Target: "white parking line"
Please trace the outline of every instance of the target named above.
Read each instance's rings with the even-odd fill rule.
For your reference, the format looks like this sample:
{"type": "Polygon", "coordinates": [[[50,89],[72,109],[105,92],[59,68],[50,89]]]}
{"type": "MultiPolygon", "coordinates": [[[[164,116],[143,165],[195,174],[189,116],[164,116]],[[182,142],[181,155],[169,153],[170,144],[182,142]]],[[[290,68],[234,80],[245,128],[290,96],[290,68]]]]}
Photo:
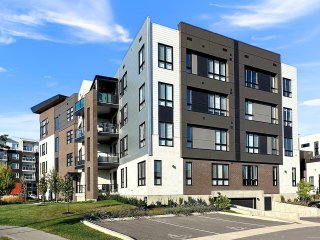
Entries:
{"type": "Polygon", "coordinates": [[[248,225],[263,227],[266,227],[266,225],[257,224],[242,222],[230,220],[228,220],[220,218],[216,218],[204,216],[196,216],[198,217],[211,219],[216,220],[228,222],[241,224],[248,225]]]}
{"type": "Polygon", "coordinates": [[[170,223],[158,220],[150,219],[147,220],[151,221],[164,224],[171,225],[171,226],[183,228],[191,230],[203,232],[217,235],[220,233],[208,231],[206,230],[194,228],[181,225],[175,224],[170,223]]]}

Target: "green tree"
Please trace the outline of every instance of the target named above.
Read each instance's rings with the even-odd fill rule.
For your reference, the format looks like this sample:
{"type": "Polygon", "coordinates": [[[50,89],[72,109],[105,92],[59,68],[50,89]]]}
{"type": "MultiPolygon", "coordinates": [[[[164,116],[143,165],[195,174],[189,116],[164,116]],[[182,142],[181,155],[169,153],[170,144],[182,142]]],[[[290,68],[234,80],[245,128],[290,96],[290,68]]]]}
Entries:
{"type": "Polygon", "coordinates": [[[67,213],[70,213],[70,209],[69,205],[72,199],[74,192],[73,184],[73,180],[72,177],[67,174],[68,175],[65,175],[62,187],[62,192],[65,198],[65,202],[66,200],[68,204],[66,205],[68,206],[67,213]]]}
{"type": "Polygon", "coordinates": [[[21,178],[20,176],[21,191],[22,191],[21,193],[25,202],[27,199],[27,184],[26,180],[24,176],[22,176],[21,178]]]}
{"type": "Polygon", "coordinates": [[[8,135],[0,135],[0,149],[9,149],[10,147],[6,145],[6,143],[8,139],[8,135]]]}
{"type": "Polygon", "coordinates": [[[219,210],[229,210],[231,206],[231,200],[226,197],[227,196],[222,195],[218,197],[214,202],[215,207],[219,210]]]}
{"type": "Polygon", "coordinates": [[[310,197],[310,192],[312,189],[312,185],[308,182],[306,180],[302,180],[298,183],[297,187],[298,187],[297,195],[298,194],[300,202],[301,201],[309,201],[311,196],[310,197]]]}
{"type": "Polygon", "coordinates": [[[43,174],[39,180],[38,189],[39,189],[39,193],[40,193],[42,197],[42,200],[44,203],[45,199],[45,195],[48,189],[48,184],[47,177],[44,172],[43,174]]]}
{"type": "Polygon", "coordinates": [[[49,174],[48,179],[48,185],[50,190],[54,193],[55,197],[55,201],[57,202],[57,197],[60,192],[61,192],[63,184],[63,179],[59,176],[57,171],[54,169],[52,169],[49,174]]]}
{"type": "Polygon", "coordinates": [[[5,164],[4,163],[0,163],[0,195],[5,195],[9,194],[14,187],[15,185],[14,177],[12,171],[12,169],[5,164]]]}

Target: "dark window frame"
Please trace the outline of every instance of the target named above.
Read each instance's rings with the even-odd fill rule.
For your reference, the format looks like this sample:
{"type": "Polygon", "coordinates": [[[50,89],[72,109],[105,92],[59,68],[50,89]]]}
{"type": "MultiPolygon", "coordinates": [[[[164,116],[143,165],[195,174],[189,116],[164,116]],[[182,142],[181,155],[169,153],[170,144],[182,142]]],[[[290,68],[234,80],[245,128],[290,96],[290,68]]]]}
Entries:
{"type": "Polygon", "coordinates": [[[273,175],[273,186],[278,186],[278,167],[274,166],[273,166],[272,170],[273,174],[272,177],[273,175]]]}
{"type": "Polygon", "coordinates": [[[161,68],[174,71],[173,70],[173,47],[171,46],[160,43],[158,43],[158,67],[161,68]],[[167,48],[171,49],[171,62],[167,61],[167,48]],[[162,47],[164,48],[164,59],[160,59],[161,46],[162,47]],[[163,67],[160,65],[163,64],[163,67]],[[170,67],[171,65],[171,69],[170,67]]]}
{"type": "Polygon", "coordinates": [[[144,108],[145,104],[145,83],[143,83],[139,89],[139,111],[140,111],[144,108]],[[143,100],[142,98],[143,96],[143,100]]]}
{"type": "Polygon", "coordinates": [[[48,126],[49,122],[47,117],[46,119],[42,120],[40,124],[40,137],[41,139],[47,136],[48,134],[48,126]]]}
{"type": "Polygon", "coordinates": [[[260,152],[260,148],[259,141],[260,135],[256,133],[248,132],[246,134],[246,153],[255,154],[259,154],[260,152]],[[253,144],[251,147],[249,144],[250,135],[253,135],[253,144]],[[256,146],[255,142],[257,136],[258,145],[256,146]],[[249,151],[252,150],[252,152],[249,151]]]}
{"type": "Polygon", "coordinates": [[[284,144],[285,156],[289,157],[293,157],[293,139],[291,138],[284,138],[284,144]],[[291,146],[290,149],[287,148],[288,144],[288,142],[292,143],[289,145],[291,146]]]}
{"type": "Polygon", "coordinates": [[[59,117],[57,117],[59,116],[55,117],[55,130],[58,130],[59,128],[59,117]]]}
{"type": "Polygon", "coordinates": [[[128,155],[128,135],[127,135],[121,139],[120,142],[120,158],[122,158],[128,155]]]}
{"type": "Polygon", "coordinates": [[[193,148],[193,138],[192,134],[193,136],[192,131],[193,131],[192,129],[193,127],[189,125],[187,125],[187,148],[193,148]]]}
{"type": "Polygon", "coordinates": [[[209,93],[208,96],[208,113],[214,115],[223,116],[227,116],[227,111],[228,113],[227,106],[227,96],[215,93],[209,93]],[[218,97],[220,102],[219,106],[220,107],[216,108],[216,97],[218,97]],[[210,99],[211,95],[213,99],[213,107],[210,106],[210,99]],[[224,97],[225,103],[225,109],[223,109],[222,105],[222,101],[224,97]]]}
{"type": "Polygon", "coordinates": [[[139,69],[139,74],[144,70],[145,62],[145,48],[144,44],[143,44],[139,51],[138,56],[138,61],[139,67],[138,65],[139,69]],[[141,59],[140,57],[141,54],[141,59]]]}
{"type": "Polygon", "coordinates": [[[58,153],[59,151],[59,137],[55,137],[55,153],[58,153]]]}
{"type": "Polygon", "coordinates": [[[283,114],[284,126],[292,127],[292,109],[290,108],[285,108],[284,106],[283,110],[283,114]],[[288,119],[288,116],[290,116],[290,119],[288,119]]]}
{"type": "Polygon", "coordinates": [[[120,128],[121,128],[127,124],[128,122],[128,103],[126,103],[122,108],[120,111],[120,128]],[[126,113],[126,115],[124,114],[126,113]],[[126,109],[126,112],[125,111],[126,109]]]}
{"type": "Polygon", "coordinates": [[[174,86],[171,84],[160,82],[158,84],[158,96],[159,106],[168,107],[173,108],[173,104],[174,86]],[[167,99],[167,95],[168,87],[171,87],[172,91],[170,92],[172,93],[171,98],[173,100],[167,99]],[[164,87],[164,98],[161,97],[161,85],[165,86],[164,87]]]}
{"type": "Polygon", "coordinates": [[[67,144],[69,144],[73,142],[73,130],[71,130],[67,131],[66,135],[67,133],[67,139],[66,137],[67,141],[67,144]]]}
{"type": "Polygon", "coordinates": [[[295,187],[297,186],[296,177],[296,169],[294,166],[292,169],[292,186],[295,187]]]}
{"type": "Polygon", "coordinates": [[[245,85],[246,87],[255,89],[259,89],[259,83],[258,76],[258,72],[254,70],[249,68],[245,68],[245,85]],[[247,77],[250,75],[250,78],[247,77]],[[255,76],[255,78],[252,77],[255,76]]]}
{"type": "Polygon", "coordinates": [[[139,125],[139,148],[142,148],[146,146],[146,131],[145,122],[143,122],[143,123],[139,125]],[[142,126],[143,128],[143,133],[141,130],[142,126]],[[141,135],[142,134],[144,135],[141,135]]]}
{"type": "Polygon", "coordinates": [[[159,146],[164,146],[173,147],[174,145],[174,124],[171,122],[161,122],[163,121],[159,122],[159,146]],[[168,135],[168,129],[167,125],[168,125],[171,124],[172,126],[172,138],[169,138],[168,135]],[[161,124],[164,124],[165,134],[164,132],[164,137],[162,137],[161,128],[161,124]],[[162,144],[162,141],[164,141],[164,144],[162,144]],[[170,143],[170,142],[172,142],[171,146],[170,143]]]}
{"type": "Polygon", "coordinates": [[[192,180],[192,162],[186,162],[185,165],[185,185],[188,186],[192,186],[193,182],[192,184],[193,181],[192,180]],[[188,164],[190,167],[190,172],[188,169],[188,164]]]}
{"type": "Polygon", "coordinates": [[[224,164],[212,163],[212,186],[229,186],[230,180],[230,168],[229,164],[224,164]],[[222,166],[222,178],[219,178],[219,166],[222,166]],[[225,176],[225,166],[227,170],[227,176],[225,176]],[[214,176],[215,171],[214,170],[215,167],[216,169],[217,176],[214,176]],[[223,182],[221,183],[223,184],[219,184],[219,181],[223,182]]]}
{"type": "Polygon", "coordinates": [[[73,164],[73,153],[68,153],[67,156],[67,167],[74,165],[73,164]]]}
{"type": "Polygon", "coordinates": [[[220,81],[226,82],[227,76],[226,78],[227,68],[227,62],[224,60],[219,59],[210,57],[212,58],[207,58],[208,71],[207,76],[208,78],[220,81]],[[216,60],[218,62],[219,68],[219,74],[216,73],[215,64],[216,60]],[[213,72],[210,71],[210,64],[211,60],[213,65],[212,68],[213,72]],[[223,74],[221,70],[223,65],[224,65],[224,72],[223,74]]]}
{"type": "Polygon", "coordinates": [[[146,186],[146,161],[143,161],[138,163],[138,186],[146,186]]]}
{"type": "Polygon", "coordinates": [[[154,185],[157,186],[161,186],[162,184],[162,161],[160,160],[154,160],[154,185]],[[156,165],[157,163],[160,164],[160,167],[159,171],[156,171],[156,165]]]}
{"type": "Polygon", "coordinates": [[[122,168],[121,171],[121,188],[124,188],[125,179],[124,178],[124,168],[122,168]]]}
{"type": "Polygon", "coordinates": [[[258,166],[256,165],[243,165],[242,168],[242,172],[243,186],[258,186],[259,174],[258,170],[258,166]],[[254,168],[256,171],[256,178],[254,178],[254,168]],[[245,172],[247,172],[247,177],[246,179],[245,172]],[[243,170],[246,168],[247,168],[247,171],[243,170]]]}
{"type": "Polygon", "coordinates": [[[287,78],[283,78],[283,96],[286,97],[292,98],[292,80],[287,78]],[[288,88],[290,89],[287,89],[288,88]]]}
{"type": "Polygon", "coordinates": [[[73,106],[67,110],[67,122],[69,122],[73,120],[74,118],[74,110],[73,106]]]}
{"type": "Polygon", "coordinates": [[[123,96],[127,88],[127,70],[123,75],[119,82],[119,84],[120,92],[119,90],[120,96],[123,96]]]}

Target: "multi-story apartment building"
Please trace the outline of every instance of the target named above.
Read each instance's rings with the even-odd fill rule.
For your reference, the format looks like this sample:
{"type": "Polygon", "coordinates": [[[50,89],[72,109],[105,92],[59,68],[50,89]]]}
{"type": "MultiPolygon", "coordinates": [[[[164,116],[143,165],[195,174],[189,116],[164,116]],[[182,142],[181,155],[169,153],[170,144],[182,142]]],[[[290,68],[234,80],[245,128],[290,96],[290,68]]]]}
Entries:
{"type": "MultiPolygon", "coordinates": [[[[72,152],[77,160],[68,168],[68,157],[64,153],[59,160],[59,167],[70,169],[66,172],[73,174],[77,188],[76,199],[96,199],[101,192],[109,191],[139,197],[147,196],[150,203],[159,200],[165,201],[185,196],[204,196],[226,194],[235,203],[253,207],[263,208],[265,196],[268,202],[272,194],[296,192],[293,186],[288,184],[281,174],[289,174],[294,166],[299,167],[299,152],[293,152],[293,145],[297,137],[296,104],[296,77],[294,68],[286,65],[281,65],[280,55],[184,23],[179,23],[179,30],[171,29],[151,22],[148,17],[137,35],[113,78],[96,76],[93,82],[84,81],[78,96],[78,101],[74,106],[75,123],[76,127],[74,140],[78,143],[77,152],[72,152]],[[291,125],[284,123],[289,121],[287,114],[289,106],[293,111],[290,116],[291,125]]],[[[47,112],[51,112],[52,118],[48,123],[53,121],[58,104],[64,105],[69,98],[60,97],[61,101],[48,100],[32,108],[34,112],[39,113],[41,122],[48,118],[47,112]]],[[[66,144],[59,139],[61,145],[66,144]]]]}
{"type": "Polygon", "coordinates": [[[11,166],[14,177],[17,183],[20,182],[20,178],[24,176],[27,186],[27,195],[33,194],[37,195],[38,169],[38,142],[34,140],[14,137],[9,137],[4,144],[5,148],[0,149],[0,161],[10,166],[11,166]]]}

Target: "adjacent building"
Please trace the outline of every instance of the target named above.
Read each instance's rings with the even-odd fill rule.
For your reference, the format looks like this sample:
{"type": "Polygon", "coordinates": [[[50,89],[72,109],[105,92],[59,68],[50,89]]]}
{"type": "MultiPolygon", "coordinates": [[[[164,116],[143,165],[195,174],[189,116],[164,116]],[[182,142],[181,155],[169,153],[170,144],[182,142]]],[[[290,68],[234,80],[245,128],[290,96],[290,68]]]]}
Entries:
{"type": "Polygon", "coordinates": [[[58,95],[33,107],[32,111],[40,115],[40,165],[44,163],[47,172],[49,168],[57,168],[60,174],[71,174],[77,191],[75,195],[76,200],[97,199],[100,194],[107,192],[116,192],[126,196],[148,197],[148,202],[165,201],[185,196],[207,197],[222,194],[227,195],[235,203],[242,205],[261,209],[270,202],[273,194],[285,193],[292,194],[296,192],[296,179],[299,179],[299,153],[297,145],[297,107],[296,90],[297,76],[295,68],[281,63],[280,55],[185,23],[180,23],[178,30],[169,28],[153,23],[147,18],[113,77],[96,76],[93,81],[84,81],[79,92],[69,97],[58,95]],[[42,155],[43,145],[46,153],[42,155]]]}

